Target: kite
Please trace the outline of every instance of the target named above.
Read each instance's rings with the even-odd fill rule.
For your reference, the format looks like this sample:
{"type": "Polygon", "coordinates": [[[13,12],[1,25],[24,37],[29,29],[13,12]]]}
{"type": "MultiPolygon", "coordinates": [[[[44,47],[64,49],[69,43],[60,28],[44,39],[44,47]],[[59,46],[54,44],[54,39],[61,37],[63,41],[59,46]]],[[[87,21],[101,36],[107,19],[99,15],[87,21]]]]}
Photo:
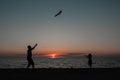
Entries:
{"type": "Polygon", "coordinates": [[[61,10],[53,17],[56,17],[62,13],[62,10],[61,10]]]}

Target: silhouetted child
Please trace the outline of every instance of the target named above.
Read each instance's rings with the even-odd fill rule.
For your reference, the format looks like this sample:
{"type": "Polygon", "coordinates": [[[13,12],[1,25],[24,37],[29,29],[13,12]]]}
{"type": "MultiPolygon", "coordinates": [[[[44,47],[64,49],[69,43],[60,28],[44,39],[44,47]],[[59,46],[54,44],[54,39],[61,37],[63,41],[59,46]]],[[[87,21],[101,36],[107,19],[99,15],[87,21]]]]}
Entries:
{"type": "Polygon", "coordinates": [[[38,45],[36,44],[35,43],[34,47],[32,47],[29,45],[26,47],[28,48],[27,53],[27,59],[28,63],[27,68],[29,68],[31,64],[34,69],[34,63],[32,57],[32,50],[38,45]]]}
{"type": "Polygon", "coordinates": [[[92,67],[92,54],[88,54],[87,56],[88,60],[88,65],[91,69],[92,67]]]}

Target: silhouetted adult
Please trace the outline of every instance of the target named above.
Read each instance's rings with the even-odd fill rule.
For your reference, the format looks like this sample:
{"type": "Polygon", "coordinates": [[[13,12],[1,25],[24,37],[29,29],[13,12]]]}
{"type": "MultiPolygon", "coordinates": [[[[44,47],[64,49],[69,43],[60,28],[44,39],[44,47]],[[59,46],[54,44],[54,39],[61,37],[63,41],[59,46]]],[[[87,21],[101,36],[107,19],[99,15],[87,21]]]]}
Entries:
{"type": "Polygon", "coordinates": [[[27,59],[28,63],[27,68],[29,68],[31,64],[34,69],[34,62],[32,58],[32,50],[38,45],[36,44],[35,43],[34,47],[32,47],[29,45],[26,47],[28,48],[27,53],[27,59]]]}
{"type": "Polygon", "coordinates": [[[87,59],[88,57],[88,65],[91,69],[92,67],[92,54],[88,54],[87,59]]]}

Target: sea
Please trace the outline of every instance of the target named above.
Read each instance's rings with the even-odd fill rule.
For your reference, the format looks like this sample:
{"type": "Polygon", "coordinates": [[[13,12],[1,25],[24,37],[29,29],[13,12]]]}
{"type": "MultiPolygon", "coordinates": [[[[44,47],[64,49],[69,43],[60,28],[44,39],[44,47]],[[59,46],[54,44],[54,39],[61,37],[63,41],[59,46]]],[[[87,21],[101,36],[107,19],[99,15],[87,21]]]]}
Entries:
{"type": "MultiPolygon", "coordinates": [[[[72,58],[44,58],[34,57],[33,59],[35,64],[35,68],[89,68],[88,63],[88,59],[86,57],[72,58]]],[[[92,67],[95,68],[120,68],[120,57],[93,57],[92,61],[93,59],[93,62],[92,67]]],[[[27,61],[25,57],[0,57],[0,68],[26,68],[27,64],[27,61]]]]}

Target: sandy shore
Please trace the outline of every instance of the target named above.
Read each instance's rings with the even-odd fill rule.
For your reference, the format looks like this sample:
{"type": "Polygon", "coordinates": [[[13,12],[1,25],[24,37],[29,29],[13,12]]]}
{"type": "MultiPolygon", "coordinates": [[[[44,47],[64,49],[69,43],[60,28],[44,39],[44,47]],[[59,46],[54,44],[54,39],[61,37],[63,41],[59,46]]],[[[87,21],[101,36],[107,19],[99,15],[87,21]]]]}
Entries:
{"type": "Polygon", "coordinates": [[[64,69],[60,68],[54,69],[56,68],[51,69],[53,68],[45,69],[47,68],[42,68],[38,69],[0,69],[0,79],[3,80],[120,80],[120,68],[96,68],[90,69],[86,68],[72,69],[73,68],[69,69],[64,69]]]}

